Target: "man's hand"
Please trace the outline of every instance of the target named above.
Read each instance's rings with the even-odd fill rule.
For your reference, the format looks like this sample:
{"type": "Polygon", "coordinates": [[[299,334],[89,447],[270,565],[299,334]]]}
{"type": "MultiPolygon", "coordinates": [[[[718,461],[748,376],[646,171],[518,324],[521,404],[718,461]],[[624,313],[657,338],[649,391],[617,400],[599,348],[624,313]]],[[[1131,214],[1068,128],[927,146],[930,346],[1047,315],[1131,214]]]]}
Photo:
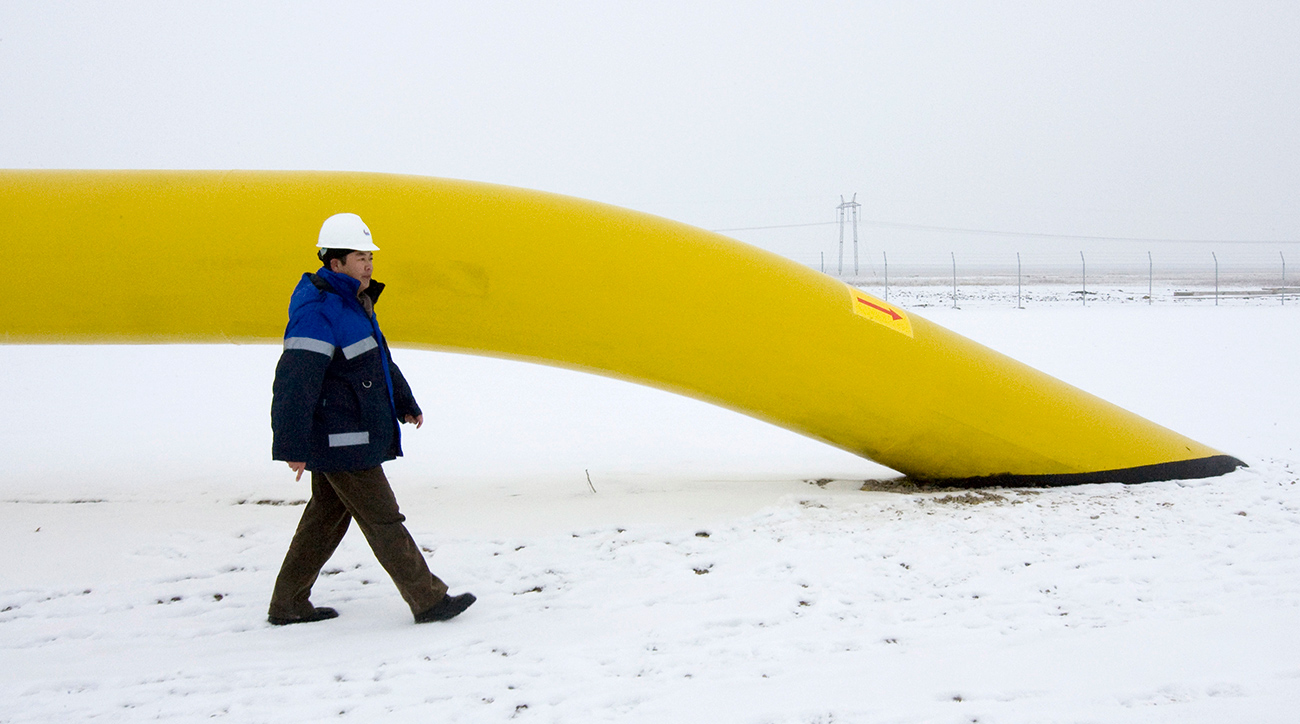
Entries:
{"type": "Polygon", "coordinates": [[[296,474],[295,481],[300,481],[300,480],[305,469],[305,462],[287,462],[287,464],[296,474]]]}
{"type": "Polygon", "coordinates": [[[421,427],[423,423],[423,415],[414,416],[409,414],[404,417],[404,422],[410,424],[415,424],[417,429],[421,427]]]}

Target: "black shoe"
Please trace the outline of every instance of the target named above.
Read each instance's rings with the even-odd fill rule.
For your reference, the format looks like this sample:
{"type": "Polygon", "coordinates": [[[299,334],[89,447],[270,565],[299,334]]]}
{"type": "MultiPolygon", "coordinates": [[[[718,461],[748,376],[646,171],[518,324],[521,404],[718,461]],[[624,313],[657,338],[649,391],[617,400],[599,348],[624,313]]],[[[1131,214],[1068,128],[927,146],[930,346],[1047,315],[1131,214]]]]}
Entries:
{"type": "Polygon", "coordinates": [[[339,614],[335,609],[328,607],[315,607],[312,613],[305,616],[288,618],[282,617],[269,616],[268,620],[270,624],[278,626],[301,623],[313,622],[336,618],[339,614]]]}
{"type": "Polygon", "coordinates": [[[416,623],[424,623],[438,621],[445,621],[455,617],[460,614],[476,601],[476,597],[471,593],[464,593],[456,596],[445,596],[439,603],[415,616],[416,623]]]}

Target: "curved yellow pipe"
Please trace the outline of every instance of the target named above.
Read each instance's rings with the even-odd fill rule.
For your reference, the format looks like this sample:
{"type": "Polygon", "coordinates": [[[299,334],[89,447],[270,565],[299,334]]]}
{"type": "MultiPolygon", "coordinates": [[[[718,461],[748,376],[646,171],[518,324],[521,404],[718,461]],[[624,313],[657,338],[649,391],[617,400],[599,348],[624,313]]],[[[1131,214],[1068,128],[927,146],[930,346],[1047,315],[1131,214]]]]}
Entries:
{"type": "Polygon", "coordinates": [[[841,447],[917,478],[989,482],[1054,483],[1199,477],[1224,473],[1241,463],[800,264],[710,232],[642,213],[563,196],[479,183],[371,173],[191,171],[1,171],[0,222],[10,249],[21,249],[26,280],[0,304],[0,339],[6,342],[164,342],[280,339],[286,318],[286,301],[301,272],[316,268],[313,245],[321,220],[338,211],[357,212],[367,221],[380,248],[376,276],[390,285],[381,311],[386,332],[397,344],[514,357],[620,377],[723,405],[841,447]]]}

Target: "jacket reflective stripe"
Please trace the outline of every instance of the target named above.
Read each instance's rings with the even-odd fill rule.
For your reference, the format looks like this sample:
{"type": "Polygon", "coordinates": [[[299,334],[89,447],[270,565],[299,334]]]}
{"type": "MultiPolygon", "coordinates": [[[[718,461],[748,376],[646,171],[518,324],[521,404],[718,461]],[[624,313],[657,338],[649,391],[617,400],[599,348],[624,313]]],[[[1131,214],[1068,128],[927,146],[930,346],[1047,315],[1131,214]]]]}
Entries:
{"type": "Polygon", "coordinates": [[[330,447],[339,447],[361,445],[369,444],[369,431],[332,434],[328,435],[328,443],[330,447]]]}
{"type": "Polygon", "coordinates": [[[378,347],[378,343],[373,335],[352,344],[342,348],[342,352],[347,359],[353,359],[359,355],[378,347]]]}
{"type": "Polygon", "coordinates": [[[333,344],[320,340],[308,337],[293,337],[284,339],[284,350],[298,349],[315,352],[331,357],[333,356],[335,348],[333,344]]]}

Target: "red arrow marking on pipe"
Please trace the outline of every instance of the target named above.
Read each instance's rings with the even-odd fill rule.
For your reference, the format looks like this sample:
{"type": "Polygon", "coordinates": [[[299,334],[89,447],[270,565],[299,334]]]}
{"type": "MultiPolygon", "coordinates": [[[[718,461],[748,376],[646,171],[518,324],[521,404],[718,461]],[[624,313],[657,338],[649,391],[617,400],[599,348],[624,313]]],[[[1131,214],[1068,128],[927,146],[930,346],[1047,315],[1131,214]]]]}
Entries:
{"type": "Polygon", "coordinates": [[[877,305],[867,300],[857,296],[857,301],[888,315],[895,321],[902,319],[902,316],[898,314],[895,310],[877,305]]]}

